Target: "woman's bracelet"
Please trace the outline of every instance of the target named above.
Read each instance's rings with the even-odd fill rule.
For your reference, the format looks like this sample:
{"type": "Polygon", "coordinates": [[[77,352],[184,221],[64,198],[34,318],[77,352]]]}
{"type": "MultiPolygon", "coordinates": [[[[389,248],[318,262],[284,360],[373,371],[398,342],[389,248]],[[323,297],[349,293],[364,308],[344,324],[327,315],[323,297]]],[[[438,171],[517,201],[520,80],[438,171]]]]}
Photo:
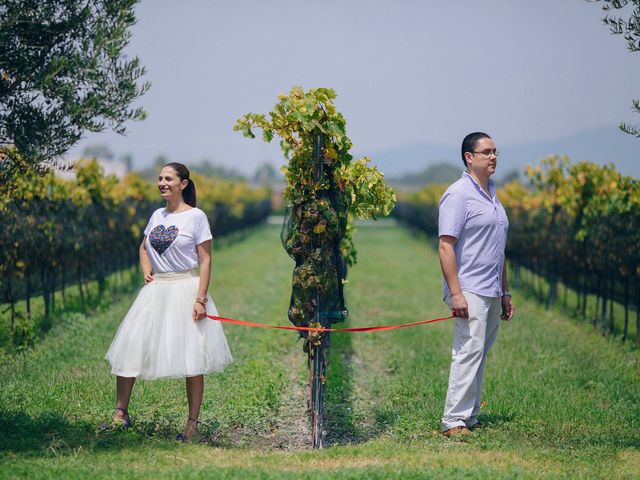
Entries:
{"type": "Polygon", "coordinates": [[[206,296],[204,297],[196,297],[195,302],[200,304],[204,306],[206,306],[207,300],[208,300],[206,296]]]}

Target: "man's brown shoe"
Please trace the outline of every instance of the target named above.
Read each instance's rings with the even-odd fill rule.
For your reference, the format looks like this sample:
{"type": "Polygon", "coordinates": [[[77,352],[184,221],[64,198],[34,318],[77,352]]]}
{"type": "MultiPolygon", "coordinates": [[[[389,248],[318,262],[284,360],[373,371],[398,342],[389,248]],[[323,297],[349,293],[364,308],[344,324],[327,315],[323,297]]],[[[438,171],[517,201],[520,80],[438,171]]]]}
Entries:
{"type": "Polygon", "coordinates": [[[460,435],[466,435],[471,433],[471,431],[465,426],[457,426],[442,432],[443,436],[450,437],[460,435]]]}

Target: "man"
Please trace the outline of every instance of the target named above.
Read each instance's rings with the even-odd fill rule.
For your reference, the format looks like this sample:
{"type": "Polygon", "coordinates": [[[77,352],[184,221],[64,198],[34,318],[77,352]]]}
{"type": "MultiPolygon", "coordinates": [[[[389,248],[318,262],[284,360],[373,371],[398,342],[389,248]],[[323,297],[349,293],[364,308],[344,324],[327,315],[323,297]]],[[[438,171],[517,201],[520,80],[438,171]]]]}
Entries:
{"type": "Polygon", "coordinates": [[[486,357],[496,338],[500,319],[511,320],[515,312],[508,286],[505,256],[508,222],[505,211],[497,198],[494,183],[488,179],[496,170],[498,152],[492,139],[486,133],[476,132],[466,136],[462,144],[461,153],[466,169],[461,178],[450,186],[442,196],[439,207],[439,255],[443,276],[443,287],[444,299],[456,317],[449,383],[442,424],[442,433],[447,436],[468,434],[477,425],[481,402],[483,377],[486,357]]]}

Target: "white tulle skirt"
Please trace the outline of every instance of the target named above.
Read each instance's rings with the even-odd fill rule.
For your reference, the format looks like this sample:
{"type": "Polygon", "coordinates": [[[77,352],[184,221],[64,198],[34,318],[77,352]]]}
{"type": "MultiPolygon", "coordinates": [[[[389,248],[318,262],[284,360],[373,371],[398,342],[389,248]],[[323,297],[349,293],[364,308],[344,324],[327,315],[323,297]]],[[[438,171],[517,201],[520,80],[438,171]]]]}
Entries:
{"type": "MultiPolygon", "coordinates": [[[[134,377],[146,379],[173,378],[182,378],[215,372],[222,372],[232,359],[221,323],[207,318],[197,321],[192,320],[193,304],[198,293],[199,277],[195,269],[191,271],[155,274],[152,282],[143,286],[130,309],[120,325],[105,357],[111,365],[113,374],[125,377],[134,377]]],[[[206,309],[208,314],[217,315],[217,310],[209,294],[206,309]]]]}

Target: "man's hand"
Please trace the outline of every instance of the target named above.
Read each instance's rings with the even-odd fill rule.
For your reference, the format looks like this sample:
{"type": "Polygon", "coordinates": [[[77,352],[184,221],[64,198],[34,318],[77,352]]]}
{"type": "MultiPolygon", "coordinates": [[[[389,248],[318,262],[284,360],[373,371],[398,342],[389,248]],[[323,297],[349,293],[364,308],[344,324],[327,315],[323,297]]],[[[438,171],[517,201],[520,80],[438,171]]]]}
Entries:
{"type": "Polygon", "coordinates": [[[506,296],[502,296],[502,313],[500,318],[503,320],[508,321],[512,319],[515,313],[515,308],[512,302],[512,297],[508,295],[504,295],[506,296]]]}
{"type": "Polygon", "coordinates": [[[460,292],[451,295],[451,304],[452,314],[457,317],[464,318],[469,318],[468,304],[464,295],[461,290],[460,292]]]}

